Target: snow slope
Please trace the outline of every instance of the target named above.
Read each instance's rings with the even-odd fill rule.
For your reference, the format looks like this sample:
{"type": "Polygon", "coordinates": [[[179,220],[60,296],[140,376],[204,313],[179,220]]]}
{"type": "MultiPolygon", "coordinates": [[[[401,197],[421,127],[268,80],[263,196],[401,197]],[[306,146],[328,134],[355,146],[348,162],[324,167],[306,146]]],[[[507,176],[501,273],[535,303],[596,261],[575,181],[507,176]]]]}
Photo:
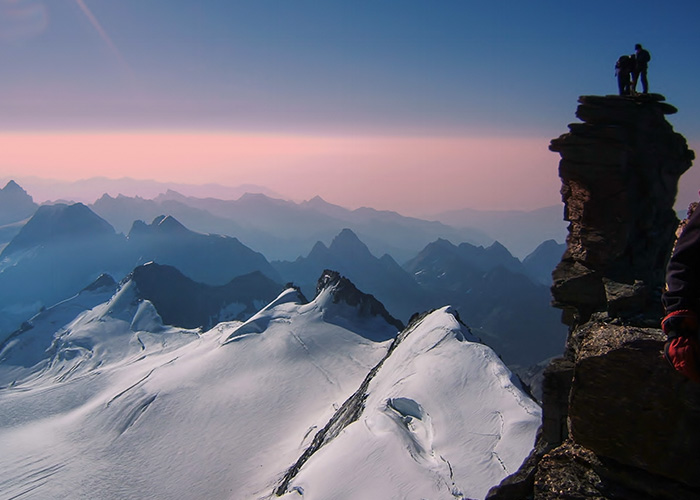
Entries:
{"type": "Polygon", "coordinates": [[[246,323],[224,323],[205,333],[164,327],[149,302],[134,303],[128,284],[110,300],[75,318],[55,341],[50,360],[26,369],[24,378],[12,371],[14,383],[0,391],[0,491],[8,497],[39,498],[250,498],[258,490],[271,491],[277,475],[295,460],[315,426],[324,424],[337,406],[355,390],[369,369],[383,357],[389,344],[368,341],[350,330],[323,321],[323,302],[300,304],[295,291],[290,289],[246,323]]]}
{"type": "Polygon", "coordinates": [[[384,500],[414,498],[446,499],[463,498],[484,498],[490,487],[517,470],[532,447],[541,416],[540,408],[511,380],[511,374],[491,349],[477,342],[452,314],[449,307],[431,313],[403,334],[401,341],[368,385],[364,412],[359,419],[345,428],[342,433],[312,456],[289,486],[286,498],[299,498],[301,493],[304,500],[380,498],[384,500]]]}
{"type": "MultiPolygon", "coordinates": [[[[245,323],[223,323],[206,332],[164,326],[151,302],[138,300],[128,282],[114,296],[57,326],[44,356],[38,361],[21,351],[23,333],[2,351],[0,363],[0,497],[25,499],[270,498],[283,476],[330,419],[388,353],[393,341],[372,342],[369,333],[394,328],[378,317],[360,317],[352,306],[334,301],[329,288],[308,304],[291,288],[245,323]]],[[[480,497],[524,459],[531,449],[540,417],[539,410],[510,380],[510,374],[490,349],[469,339],[469,331],[455,320],[448,308],[432,313],[404,334],[368,384],[365,412],[310,458],[290,484],[288,498],[441,498],[480,497]]],[[[34,332],[49,332],[49,322],[72,316],[58,307],[49,316],[34,318],[34,332]]]]}

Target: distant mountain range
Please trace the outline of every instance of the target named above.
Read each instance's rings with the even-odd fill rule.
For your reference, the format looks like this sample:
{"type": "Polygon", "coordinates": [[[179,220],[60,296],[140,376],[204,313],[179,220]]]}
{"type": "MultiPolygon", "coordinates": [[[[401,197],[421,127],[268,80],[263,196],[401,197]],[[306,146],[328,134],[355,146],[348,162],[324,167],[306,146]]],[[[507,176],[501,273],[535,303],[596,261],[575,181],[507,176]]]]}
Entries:
{"type": "Polygon", "coordinates": [[[457,241],[480,243],[490,242],[490,238],[484,233],[467,228],[456,229],[441,223],[406,217],[396,213],[365,208],[350,210],[328,203],[318,197],[299,204],[258,194],[245,194],[235,201],[186,197],[172,190],[151,200],[118,196],[114,198],[105,194],[90,207],[119,231],[124,232],[138,219],[147,221],[164,214],[172,215],[188,227],[199,232],[232,235],[248,246],[259,251],[272,260],[291,260],[308,253],[317,241],[329,241],[344,228],[350,228],[364,241],[373,252],[381,255],[388,253],[400,262],[407,260],[428,243],[439,237],[457,241]]]}
{"type": "MultiPolygon", "coordinates": [[[[48,200],[52,202],[81,202],[88,205],[107,192],[114,196],[121,194],[128,196],[151,199],[168,190],[175,190],[190,196],[203,197],[207,196],[225,199],[236,199],[246,193],[262,193],[275,198],[282,198],[280,194],[263,186],[248,184],[236,186],[224,186],[212,183],[198,185],[128,178],[113,179],[102,177],[96,177],[74,181],[66,181],[54,179],[46,179],[28,176],[16,180],[33,194],[34,198],[43,201],[48,200]]],[[[0,182],[15,182],[8,178],[0,178],[0,182]]]]}
{"type": "MultiPolygon", "coordinates": [[[[155,260],[158,264],[174,266],[189,279],[213,286],[224,286],[234,278],[254,272],[267,276],[268,280],[279,283],[279,276],[263,256],[230,237],[200,234],[190,231],[172,217],[159,217],[149,225],[137,220],[128,236],[116,233],[113,227],[83,204],[42,205],[0,254],[0,331],[5,333],[14,329],[19,323],[44,307],[48,307],[77,293],[101,274],[107,273],[120,279],[133,270],[136,266],[155,260]]],[[[270,299],[267,295],[260,300],[270,299]]]]}
{"type": "MultiPolygon", "coordinates": [[[[451,304],[468,324],[511,365],[530,366],[542,358],[561,354],[566,336],[566,328],[561,324],[559,311],[551,308],[549,287],[539,283],[537,277],[530,274],[526,266],[510,254],[498,241],[489,247],[478,247],[465,243],[456,246],[445,240],[438,240],[429,245],[404,266],[424,291],[428,292],[434,301],[451,304]]],[[[552,269],[560,259],[560,255],[550,264],[552,269]]]]}
{"type": "Polygon", "coordinates": [[[294,261],[273,261],[272,264],[284,280],[298,284],[304,293],[310,296],[315,295],[315,285],[319,275],[326,269],[332,269],[349,278],[361,288],[372,294],[386,306],[390,312],[406,323],[413,314],[440,305],[432,300],[429,295],[387,253],[380,258],[375,257],[354,232],[346,228],[341,231],[333,240],[330,246],[326,247],[322,242],[317,242],[307,257],[300,257],[294,261]]]}
{"type": "MultiPolygon", "coordinates": [[[[497,240],[507,247],[512,254],[522,259],[530,253],[542,242],[551,238],[562,243],[566,233],[561,207],[549,207],[529,212],[515,211],[481,211],[469,209],[442,213],[429,217],[432,221],[403,216],[394,212],[363,208],[352,210],[328,203],[319,197],[300,203],[281,200],[280,196],[259,186],[242,186],[231,188],[211,185],[193,186],[126,179],[114,180],[95,178],[68,184],[79,191],[84,187],[92,196],[72,197],[62,182],[49,183],[29,178],[33,189],[43,189],[52,195],[47,198],[84,201],[97,200],[88,206],[120,232],[127,234],[135,220],[149,222],[161,215],[171,215],[193,231],[233,236],[273,260],[291,260],[308,253],[317,241],[329,242],[344,228],[351,228],[376,255],[390,254],[400,264],[411,258],[427,244],[440,238],[456,243],[468,242],[477,245],[488,245],[497,240]],[[202,193],[218,193],[219,198],[202,197],[202,193]]],[[[5,227],[0,222],[0,249],[17,231],[16,226],[5,227]]],[[[19,185],[10,180],[7,192],[0,189],[0,206],[19,185]]],[[[36,206],[29,195],[24,194],[35,211],[36,206]]],[[[29,211],[24,220],[34,212],[29,211]]]]}
{"type": "Polygon", "coordinates": [[[222,285],[227,283],[233,278],[252,271],[259,271],[270,279],[280,281],[279,276],[263,255],[242,244],[237,238],[215,234],[201,234],[188,229],[173,217],[168,215],[156,217],[150,225],[139,220],[135,221],[126,239],[128,251],[136,257],[135,262],[140,264],[151,261],[176,267],[193,280],[214,285],[222,285]]]}
{"type": "Polygon", "coordinates": [[[429,218],[459,228],[467,227],[485,233],[505,246],[516,256],[522,259],[531,253],[541,243],[546,240],[554,240],[560,243],[564,242],[567,232],[567,222],[563,220],[563,205],[557,205],[542,208],[531,211],[484,211],[472,209],[464,209],[438,213],[429,218]]]}
{"type": "Polygon", "coordinates": [[[0,253],[0,334],[8,334],[36,312],[72,296],[105,272],[119,280],[131,273],[145,277],[157,269],[165,276],[154,281],[173,283],[172,290],[190,290],[175,301],[171,290],[153,290],[151,300],[163,309],[166,323],[205,327],[226,318],[243,318],[286,282],[295,284],[306,296],[314,297],[316,281],[327,270],[337,271],[374,296],[390,313],[405,323],[417,313],[451,304],[457,313],[512,365],[530,365],[560,352],[565,333],[557,312],[549,307],[549,275],[561,256],[560,244],[547,241],[522,262],[498,242],[486,246],[463,242],[457,246],[441,236],[429,241],[409,257],[403,267],[388,253],[376,254],[352,228],[344,227],[334,234],[329,247],[321,239],[308,243],[312,233],[330,231],[342,222],[355,223],[386,247],[405,240],[408,249],[436,233],[453,231],[447,226],[369,209],[351,211],[326,203],[320,197],[298,205],[260,195],[245,195],[235,202],[188,198],[171,191],[156,200],[104,196],[93,205],[123,222],[133,219],[126,235],[117,232],[105,219],[83,204],[41,205],[0,253]],[[276,247],[288,246],[298,224],[301,228],[298,242],[311,248],[303,258],[270,261],[237,238],[193,231],[171,214],[159,214],[149,223],[131,217],[170,208],[200,224],[214,221],[247,228],[262,238],[267,231],[279,231],[276,247]],[[257,284],[246,285],[266,293],[230,299],[226,286],[246,275],[259,276],[257,284]],[[204,296],[214,304],[210,307],[197,301],[204,296]]]}

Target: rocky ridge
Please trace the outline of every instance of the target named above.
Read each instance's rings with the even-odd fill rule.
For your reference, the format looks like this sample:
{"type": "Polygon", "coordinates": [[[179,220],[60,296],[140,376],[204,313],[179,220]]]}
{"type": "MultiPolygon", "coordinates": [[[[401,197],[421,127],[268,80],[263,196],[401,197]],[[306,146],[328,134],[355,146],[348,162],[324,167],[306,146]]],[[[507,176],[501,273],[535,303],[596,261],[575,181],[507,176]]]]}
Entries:
{"type": "Polygon", "coordinates": [[[661,357],[665,337],[658,326],[662,312],[660,301],[666,265],[674,240],[678,221],[673,210],[679,176],[690,167],[694,156],[682,135],[675,132],[664,116],[677,112],[659,93],[634,97],[604,96],[581,96],[576,116],[584,122],[569,125],[570,132],[552,141],[550,149],[560,154],[561,193],[569,226],[567,249],[553,274],[552,303],[563,310],[562,321],[570,327],[564,355],[548,365],[543,382],[543,423],[537,445],[519,471],[489,493],[488,499],[691,499],[700,498],[699,454],[700,388],[674,371],[661,357]]]}
{"type": "Polygon", "coordinates": [[[316,295],[318,295],[325,289],[330,290],[333,304],[344,303],[349,306],[357,309],[359,317],[371,317],[378,316],[382,318],[390,325],[394,326],[399,331],[404,329],[403,323],[389,314],[383,304],[372,295],[364,293],[357,289],[353,283],[336,271],[325,269],[317,283],[316,295]]]}

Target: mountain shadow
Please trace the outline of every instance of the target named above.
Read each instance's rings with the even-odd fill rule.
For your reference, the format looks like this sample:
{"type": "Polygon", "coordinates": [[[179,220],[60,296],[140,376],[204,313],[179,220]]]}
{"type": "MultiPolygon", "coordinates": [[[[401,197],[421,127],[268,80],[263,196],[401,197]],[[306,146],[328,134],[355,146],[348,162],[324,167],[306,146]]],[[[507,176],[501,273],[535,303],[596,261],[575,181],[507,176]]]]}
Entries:
{"type": "Polygon", "coordinates": [[[225,285],[213,286],[193,281],[171,266],[150,263],[136,268],[128,277],[137,287],[140,298],[151,301],[165,324],[187,328],[198,328],[208,329],[220,322],[234,320],[246,320],[280,293],[282,285],[273,281],[259,271],[236,277],[225,285]]]}

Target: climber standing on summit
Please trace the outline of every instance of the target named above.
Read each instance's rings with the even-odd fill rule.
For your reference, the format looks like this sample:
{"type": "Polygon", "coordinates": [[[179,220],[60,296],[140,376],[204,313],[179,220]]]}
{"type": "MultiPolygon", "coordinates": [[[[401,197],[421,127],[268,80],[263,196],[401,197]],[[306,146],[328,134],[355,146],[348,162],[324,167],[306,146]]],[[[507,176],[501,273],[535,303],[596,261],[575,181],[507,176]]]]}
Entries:
{"type": "Polygon", "coordinates": [[[631,82],[630,77],[635,68],[634,55],[631,56],[627,55],[622,55],[615,64],[615,74],[617,78],[619,93],[619,95],[624,96],[631,95],[631,82]]]}
{"type": "Polygon", "coordinates": [[[695,382],[700,383],[700,346],[699,331],[700,323],[698,319],[700,312],[700,209],[696,209],[691,214],[677,242],[667,267],[666,280],[666,289],[661,297],[666,314],[662,321],[662,328],[668,339],[665,345],[664,352],[666,358],[676,370],[695,382]]]}
{"type": "Polygon", "coordinates": [[[642,86],[642,93],[648,93],[648,85],[647,74],[648,64],[651,58],[650,54],[647,50],[643,48],[641,44],[635,44],[635,51],[633,77],[631,91],[632,89],[632,94],[636,93],[636,88],[639,77],[641,76],[642,86]]]}

